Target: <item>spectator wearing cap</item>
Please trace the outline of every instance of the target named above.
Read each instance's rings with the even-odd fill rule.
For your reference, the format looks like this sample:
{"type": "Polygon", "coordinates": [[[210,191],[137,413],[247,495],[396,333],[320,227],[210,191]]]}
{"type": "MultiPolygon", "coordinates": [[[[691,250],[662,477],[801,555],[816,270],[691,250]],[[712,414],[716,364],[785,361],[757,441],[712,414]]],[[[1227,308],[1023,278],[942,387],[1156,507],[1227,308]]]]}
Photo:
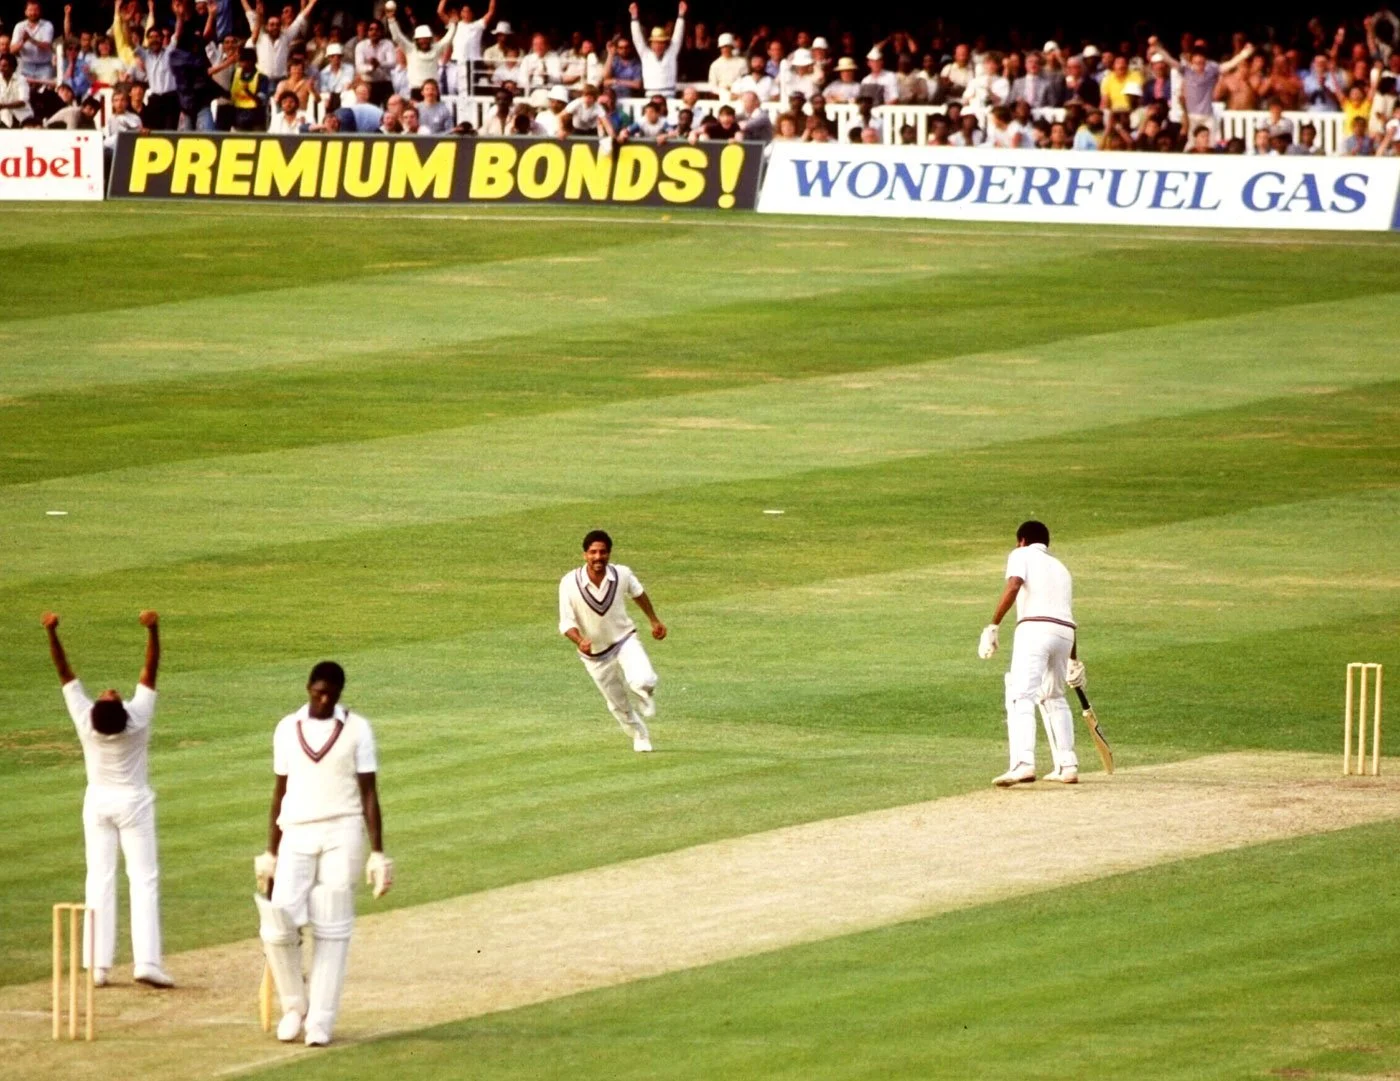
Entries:
{"type": "Polygon", "coordinates": [[[883,51],[877,46],[871,48],[866,56],[869,72],[861,81],[862,88],[868,88],[883,104],[893,104],[898,101],[899,91],[895,73],[885,70],[883,51]]]}
{"type": "Polygon", "coordinates": [[[734,82],[730,88],[730,96],[738,100],[746,93],[752,92],[762,101],[774,101],[778,99],[779,89],[777,81],[767,73],[765,57],[759,53],[749,56],[749,72],[734,82]]]}
{"type": "Polygon", "coordinates": [[[451,130],[455,122],[454,109],[442,100],[440,87],[436,79],[429,79],[424,81],[420,89],[421,99],[417,106],[420,127],[425,134],[441,134],[451,130]]]}
{"type": "Polygon", "coordinates": [[[301,134],[308,130],[308,124],[301,110],[298,95],[290,90],[285,90],[277,96],[278,109],[268,123],[267,130],[269,134],[284,135],[301,134]]]}
{"type": "Polygon", "coordinates": [[[332,42],[327,46],[325,54],[325,65],[318,74],[318,88],[320,93],[341,95],[350,90],[355,78],[353,68],[344,62],[344,48],[339,42],[332,42]]]}
{"type": "Polygon", "coordinates": [[[815,74],[814,58],[808,49],[799,47],[795,49],[789,58],[789,63],[779,81],[779,96],[781,100],[788,101],[796,94],[801,96],[804,101],[818,93],[821,87],[815,74]]]}
{"type": "Polygon", "coordinates": [[[718,42],[720,56],[711,63],[708,75],[708,81],[715,90],[723,95],[729,93],[734,83],[746,73],[748,65],[743,57],[735,55],[735,39],[731,33],[726,32],[719,35],[718,42]]]}
{"type": "Polygon", "coordinates": [[[242,1],[250,29],[252,40],[258,59],[258,70],[272,82],[277,82],[286,77],[288,61],[292,47],[306,32],[310,16],[317,0],[310,0],[290,24],[284,26],[279,15],[274,14],[264,17],[246,0],[242,1]]]}
{"type": "Polygon", "coordinates": [[[485,48],[482,53],[482,63],[488,72],[506,60],[513,29],[508,21],[500,20],[492,28],[493,43],[485,48]]]}
{"type": "Polygon", "coordinates": [[[537,33],[532,36],[530,50],[520,61],[520,86],[522,90],[532,90],[538,88],[546,88],[563,83],[563,70],[559,56],[550,49],[547,37],[541,33],[537,33]]]}
{"type": "Polygon", "coordinates": [[[1164,52],[1158,49],[1149,54],[1149,71],[1144,80],[1142,101],[1145,106],[1160,104],[1169,108],[1176,104],[1180,94],[1179,76],[1171,67],[1164,52]]]}
{"type": "Polygon", "coordinates": [[[1044,71],[1044,59],[1038,52],[1028,52],[1025,57],[1025,74],[1015,80],[1010,89],[1009,100],[1024,102],[1033,109],[1061,107],[1065,98],[1064,77],[1044,71]]]}
{"type": "Polygon", "coordinates": [[[441,65],[451,51],[453,41],[447,36],[435,41],[431,27],[421,24],[414,27],[412,41],[401,31],[396,18],[396,0],[387,0],[384,9],[392,41],[403,51],[408,90],[415,98],[420,94],[422,84],[429,79],[436,79],[441,65]]]}
{"type": "Polygon", "coordinates": [[[1010,84],[1002,74],[1000,60],[995,54],[987,54],[982,60],[981,71],[970,80],[962,95],[962,101],[965,106],[986,108],[1001,104],[1010,98],[1010,84]]]}
{"type": "Polygon", "coordinates": [[[569,101],[569,93],[563,85],[557,85],[548,92],[543,110],[537,113],[536,120],[543,128],[546,135],[556,138],[566,138],[569,132],[569,126],[565,111],[569,101]]]}
{"type": "Polygon", "coordinates": [[[54,53],[55,28],[51,22],[43,18],[40,4],[31,0],[24,7],[24,19],[15,26],[10,41],[10,51],[18,56],[18,72],[21,77],[34,82],[51,83],[56,79],[56,67],[54,53]]]}
{"type": "Polygon", "coordinates": [[[359,41],[355,47],[354,62],[356,75],[369,87],[369,102],[381,107],[392,92],[392,72],[397,60],[393,42],[384,37],[382,28],[378,21],[370,21],[367,25],[365,38],[359,41]]]}
{"type": "Polygon", "coordinates": [[[813,40],[810,47],[810,53],[813,59],[813,74],[819,85],[825,85],[829,80],[832,73],[832,63],[829,44],[825,37],[817,36],[813,40]]]}
{"type": "Polygon", "coordinates": [[[673,33],[669,35],[663,26],[654,26],[647,40],[643,41],[643,29],[639,19],[639,5],[633,2],[629,7],[631,36],[641,62],[643,92],[648,95],[660,94],[668,97],[674,95],[677,83],[678,57],[684,37],[685,16],[688,8],[686,0],[680,0],[673,33]]]}
{"type": "Polygon", "coordinates": [[[860,96],[860,85],[857,75],[859,68],[853,58],[843,57],[835,64],[836,79],[826,85],[823,96],[830,102],[840,104],[851,104],[860,96]]]}
{"type": "Polygon", "coordinates": [[[1095,108],[1100,104],[1101,96],[1098,81],[1088,72],[1083,55],[1074,55],[1065,60],[1065,97],[1063,102],[1067,105],[1076,104],[1095,108]]]}

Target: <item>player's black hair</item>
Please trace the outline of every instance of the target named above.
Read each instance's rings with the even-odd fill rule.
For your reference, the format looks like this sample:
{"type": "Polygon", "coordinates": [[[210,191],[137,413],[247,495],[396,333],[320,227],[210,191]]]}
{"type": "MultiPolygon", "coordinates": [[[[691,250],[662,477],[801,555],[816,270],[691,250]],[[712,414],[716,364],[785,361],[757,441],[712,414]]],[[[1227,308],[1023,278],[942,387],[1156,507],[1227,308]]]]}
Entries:
{"type": "Polygon", "coordinates": [[[343,668],[337,663],[333,661],[323,661],[316,664],[311,671],[308,681],[308,686],[317,682],[324,681],[340,689],[344,688],[346,680],[343,668]]]}
{"type": "Polygon", "coordinates": [[[1024,540],[1027,545],[1039,543],[1048,546],[1050,542],[1050,535],[1048,527],[1042,521],[1030,520],[1021,524],[1017,530],[1016,537],[1018,541],[1024,540]]]}
{"type": "Polygon", "coordinates": [[[92,707],[90,717],[94,730],[105,735],[115,735],[125,730],[128,722],[128,716],[124,705],[120,700],[110,699],[102,699],[95,702],[92,707]]]}
{"type": "Polygon", "coordinates": [[[596,529],[588,532],[585,536],[582,543],[582,550],[586,552],[594,543],[601,542],[605,544],[610,553],[613,546],[612,537],[605,531],[600,529],[596,529]]]}

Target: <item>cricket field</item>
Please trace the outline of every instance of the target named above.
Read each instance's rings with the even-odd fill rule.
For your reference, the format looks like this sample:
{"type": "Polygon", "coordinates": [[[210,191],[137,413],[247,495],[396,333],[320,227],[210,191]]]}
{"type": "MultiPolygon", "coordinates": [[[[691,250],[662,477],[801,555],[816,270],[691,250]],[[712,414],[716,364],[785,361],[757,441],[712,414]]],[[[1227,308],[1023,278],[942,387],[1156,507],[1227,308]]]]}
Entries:
{"type": "Polygon", "coordinates": [[[0,378],[0,770],[8,809],[0,842],[0,1078],[515,1079],[1222,1079],[1395,1077],[1400,1069],[1400,886],[1389,862],[1400,837],[1400,761],[1376,779],[1340,777],[1345,663],[1376,660],[1400,675],[1400,322],[1400,244],[1390,238],[796,221],[718,214],[454,212],[122,205],[6,211],[0,378]],[[252,859],[265,845],[273,725],[300,704],[309,666],[326,657],[347,668],[346,701],[375,725],[393,891],[376,903],[362,890],[341,1026],[330,1050],[284,1047],[259,1030],[252,859]],[[151,761],[158,813],[168,994],[132,986],[124,910],[114,986],[99,991],[96,1044],[49,1041],[49,906],[81,899],[83,762],[45,648],[39,613],[57,610],[71,661],[89,688],[132,689],[141,661],[143,607],[159,609],[165,649],[151,761]],[[1075,578],[1081,658],[1119,769],[1106,776],[1080,728],[1083,784],[992,791],[1006,758],[1000,655],[976,659],[1017,523],[1041,517],[1075,578]],[[652,755],[635,755],[557,628],[556,586],[590,527],[608,528],[672,632],[648,648],[661,679],[652,755]]]}

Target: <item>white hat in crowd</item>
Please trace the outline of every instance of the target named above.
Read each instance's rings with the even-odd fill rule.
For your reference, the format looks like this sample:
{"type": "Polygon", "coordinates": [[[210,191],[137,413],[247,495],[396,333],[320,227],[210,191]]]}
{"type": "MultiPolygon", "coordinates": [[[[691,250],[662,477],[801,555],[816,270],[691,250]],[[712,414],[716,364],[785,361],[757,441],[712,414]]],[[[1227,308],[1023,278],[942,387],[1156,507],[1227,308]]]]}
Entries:
{"type": "Polygon", "coordinates": [[[1060,48],[1059,44],[1052,39],[1045,42],[1042,52],[1051,53],[1059,52],[1060,48]]]}
{"type": "Polygon", "coordinates": [[[332,42],[328,45],[326,51],[326,56],[338,56],[343,55],[343,48],[341,44],[332,42]]]}
{"type": "Polygon", "coordinates": [[[819,36],[814,39],[811,48],[815,49],[829,50],[829,44],[824,37],[819,36]]]}
{"type": "Polygon", "coordinates": [[[791,64],[795,68],[800,68],[812,66],[814,64],[814,60],[810,51],[804,48],[799,48],[794,50],[789,59],[791,64]]]}
{"type": "Polygon", "coordinates": [[[663,26],[654,26],[649,36],[649,40],[653,42],[670,40],[670,35],[663,26]]]}
{"type": "Polygon", "coordinates": [[[883,52],[877,47],[872,47],[870,51],[866,54],[866,60],[884,60],[883,52]]]}
{"type": "Polygon", "coordinates": [[[719,35],[717,43],[719,48],[730,47],[735,47],[735,37],[730,33],[726,32],[719,35]]]}
{"type": "Polygon", "coordinates": [[[1099,49],[1090,43],[1084,47],[1081,54],[1083,57],[1090,58],[1100,57],[1101,53],[1099,49]]]}
{"type": "Polygon", "coordinates": [[[513,32],[510,23],[500,19],[492,31],[493,35],[509,35],[513,32]]]}
{"type": "Polygon", "coordinates": [[[526,102],[537,110],[546,106],[551,97],[549,93],[544,87],[539,87],[532,91],[526,102]]]}
{"type": "Polygon", "coordinates": [[[567,103],[569,100],[569,95],[567,89],[560,85],[555,85],[549,92],[549,100],[567,103]]]}
{"type": "Polygon", "coordinates": [[[433,35],[432,29],[429,26],[423,25],[415,27],[413,35],[415,40],[422,39],[432,39],[433,35]]]}
{"type": "Polygon", "coordinates": [[[843,57],[837,62],[835,71],[854,71],[858,70],[858,66],[852,58],[848,57],[843,57]]]}

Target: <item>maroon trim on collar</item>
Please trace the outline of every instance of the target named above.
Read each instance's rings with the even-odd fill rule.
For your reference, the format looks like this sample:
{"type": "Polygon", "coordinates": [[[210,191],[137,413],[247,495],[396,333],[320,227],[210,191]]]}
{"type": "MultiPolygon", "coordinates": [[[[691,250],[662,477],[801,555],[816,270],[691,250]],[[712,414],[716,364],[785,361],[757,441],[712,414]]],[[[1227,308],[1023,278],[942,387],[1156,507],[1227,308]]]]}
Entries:
{"type": "Polygon", "coordinates": [[[333,747],[345,726],[344,720],[337,719],[332,735],[319,751],[313,751],[305,739],[302,728],[302,720],[298,719],[296,727],[298,740],[303,751],[314,763],[319,763],[333,747]]]}

